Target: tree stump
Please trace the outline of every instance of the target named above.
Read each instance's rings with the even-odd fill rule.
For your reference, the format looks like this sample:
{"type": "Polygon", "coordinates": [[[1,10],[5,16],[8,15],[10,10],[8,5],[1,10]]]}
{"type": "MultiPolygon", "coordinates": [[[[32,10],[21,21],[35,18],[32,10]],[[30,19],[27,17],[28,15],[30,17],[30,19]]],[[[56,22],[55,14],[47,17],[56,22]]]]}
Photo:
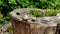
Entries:
{"type": "MultiPolygon", "coordinates": [[[[47,17],[37,18],[28,14],[30,11],[31,10],[33,9],[29,9],[25,8],[23,9],[15,9],[14,11],[10,12],[12,25],[13,29],[13,34],[55,34],[56,32],[57,22],[56,24],[57,20],[57,17],[55,16],[51,17],[47,17]],[[26,16],[24,15],[28,15],[28,17],[26,16]],[[23,13],[24,12],[26,13],[23,13]],[[28,18],[25,18],[26,17],[28,18]]],[[[46,11],[40,9],[36,9],[37,10],[39,10],[44,14],[46,11]]],[[[35,10],[35,9],[34,9],[34,10],[35,10]]]]}

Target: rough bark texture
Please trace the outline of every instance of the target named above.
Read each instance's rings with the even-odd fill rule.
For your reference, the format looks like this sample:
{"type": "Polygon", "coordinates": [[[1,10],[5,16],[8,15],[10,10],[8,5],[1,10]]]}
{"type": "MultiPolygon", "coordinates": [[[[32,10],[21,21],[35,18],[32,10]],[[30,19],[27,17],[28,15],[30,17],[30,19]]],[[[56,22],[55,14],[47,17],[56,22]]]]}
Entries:
{"type": "Polygon", "coordinates": [[[48,26],[43,26],[35,24],[31,24],[22,22],[14,19],[15,18],[11,18],[12,23],[13,27],[13,30],[14,34],[55,34],[56,32],[56,26],[46,27],[48,26]]]}
{"type": "Polygon", "coordinates": [[[40,17],[42,18],[35,17],[31,15],[30,14],[30,10],[39,10],[39,13],[40,11],[43,15],[41,16],[45,15],[46,11],[45,10],[37,9],[31,9],[26,8],[22,9],[19,9],[15,10],[10,13],[11,17],[11,19],[13,27],[13,33],[16,34],[54,34],[58,31],[56,30],[57,26],[57,22],[59,22],[60,24],[60,14],[59,14],[56,16],[44,17],[40,17]]]}
{"type": "Polygon", "coordinates": [[[57,26],[56,34],[60,34],[60,23],[58,23],[57,26]]]}

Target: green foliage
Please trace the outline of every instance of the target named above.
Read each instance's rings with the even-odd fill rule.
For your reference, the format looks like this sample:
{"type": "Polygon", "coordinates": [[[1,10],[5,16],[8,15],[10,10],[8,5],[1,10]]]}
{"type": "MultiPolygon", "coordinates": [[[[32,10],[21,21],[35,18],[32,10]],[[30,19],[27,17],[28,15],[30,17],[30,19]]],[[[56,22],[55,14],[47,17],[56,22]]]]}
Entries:
{"type": "Polygon", "coordinates": [[[52,9],[60,9],[60,0],[0,0],[0,11],[4,12],[5,11],[7,13],[12,10],[14,9],[23,8],[36,8],[47,9],[47,8],[52,9]]]}
{"type": "Polygon", "coordinates": [[[56,16],[58,12],[59,14],[60,12],[60,10],[47,10],[46,15],[47,16],[56,16]]]}
{"type": "Polygon", "coordinates": [[[42,15],[42,13],[38,10],[32,10],[31,9],[30,14],[36,17],[41,17],[42,15]]]}
{"type": "Polygon", "coordinates": [[[9,21],[10,19],[10,15],[8,13],[7,16],[5,18],[6,21],[9,21]]]}
{"type": "Polygon", "coordinates": [[[0,18],[0,23],[3,23],[5,21],[4,18],[0,18]]]}
{"type": "Polygon", "coordinates": [[[9,4],[17,4],[15,0],[8,0],[9,2],[9,4]]]}
{"type": "Polygon", "coordinates": [[[4,10],[4,11],[8,10],[8,12],[14,9],[21,8],[37,8],[48,9],[46,8],[53,9],[59,9],[60,7],[60,0],[0,0],[0,7],[2,8],[0,8],[2,12],[4,10]],[[3,9],[7,9],[5,10],[3,9]]]}
{"type": "Polygon", "coordinates": [[[12,26],[9,26],[8,29],[9,29],[9,33],[13,34],[12,33],[12,26]]]}
{"type": "Polygon", "coordinates": [[[47,10],[47,13],[46,11],[45,15],[41,12],[37,10],[32,10],[31,9],[30,14],[36,17],[41,17],[48,16],[56,16],[59,12],[60,14],[60,10],[47,10]],[[43,16],[43,15],[44,15],[45,16],[43,16]]]}

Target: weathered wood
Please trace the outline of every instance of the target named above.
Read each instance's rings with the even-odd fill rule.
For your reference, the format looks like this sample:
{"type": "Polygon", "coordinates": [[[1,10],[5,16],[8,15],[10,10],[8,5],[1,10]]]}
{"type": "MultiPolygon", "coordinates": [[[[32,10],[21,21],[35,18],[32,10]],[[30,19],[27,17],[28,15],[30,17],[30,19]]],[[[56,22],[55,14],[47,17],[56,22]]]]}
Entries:
{"type": "MultiPolygon", "coordinates": [[[[11,21],[12,21],[13,31],[14,34],[55,34],[56,33],[56,27],[57,27],[57,16],[53,16],[53,17],[42,17],[42,18],[36,18],[35,17],[28,14],[27,16],[27,13],[29,13],[29,11],[30,9],[19,9],[19,10],[15,10],[10,13],[11,16],[11,21]],[[26,12],[27,11],[27,13],[23,13],[25,11],[26,12]],[[19,11],[20,11],[20,12],[19,11]],[[18,13],[17,13],[18,12],[18,13]],[[17,14],[17,15],[16,15],[17,14]]],[[[41,10],[41,9],[37,9],[37,10],[41,10]]],[[[41,12],[44,13],[44,11],[41,12]]]]}
{"type": "Polygon", "coordinates": [[[18,21],[12,18],[11,21],[12,21],[13,29],[14,34],[55,34],[56,32],[56,26],[48,27],[35,24],[30,24],[18,21]]]}
{"type": "Polygon", "coordinates": [[[58,23],[57,26],[56,34],[60,34],[60,23],[58,23]]]}

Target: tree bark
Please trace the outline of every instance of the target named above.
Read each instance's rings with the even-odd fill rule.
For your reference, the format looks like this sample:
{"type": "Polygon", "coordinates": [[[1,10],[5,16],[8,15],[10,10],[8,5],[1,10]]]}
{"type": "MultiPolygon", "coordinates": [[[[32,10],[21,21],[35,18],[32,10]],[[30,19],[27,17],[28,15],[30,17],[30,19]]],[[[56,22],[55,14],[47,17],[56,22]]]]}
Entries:
{"type": "Polygon", "coordinates": [[[55,34],[56,32],[56,26],[46,27],[48,26],[43,26],[35,24],[31,24],[22,22],[14,19],[15,18],[11,18],[13,28],[13,32],[15,33],[12,34],[55,34]]]}

